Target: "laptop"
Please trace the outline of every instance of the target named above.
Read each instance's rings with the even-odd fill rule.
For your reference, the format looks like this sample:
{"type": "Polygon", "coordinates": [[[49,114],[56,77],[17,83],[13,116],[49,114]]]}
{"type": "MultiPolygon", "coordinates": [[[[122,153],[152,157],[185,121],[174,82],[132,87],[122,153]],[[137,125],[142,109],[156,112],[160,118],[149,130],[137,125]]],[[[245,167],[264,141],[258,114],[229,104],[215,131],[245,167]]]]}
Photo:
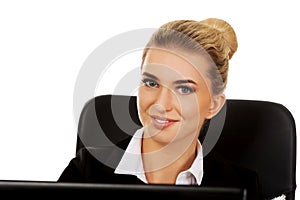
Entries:
{"type": "Polygon", "coordinates": [[[171,198],[176,199],[193,200],[197,199],[206,200],[246,200],[246,190],[239,188],[209,187],[190,186],[182,185],[155,185],[117,184],[80,183],[66,183],[58,182],[36,181],[28,181],[0,180],[0,193],[3,195],[7,195],[12,198],[12,197],[16,196],[24,198],[32,198],[36,197],[42,199],[52,197],[58,198],[59,197],[77,198],[79,197],[83,198],[92,197],[95,199],[101,199],[105,198],[114,199],[118,198],[125,199],[151,199],[156,200],[164,198],[169,199],[171,198]]]}

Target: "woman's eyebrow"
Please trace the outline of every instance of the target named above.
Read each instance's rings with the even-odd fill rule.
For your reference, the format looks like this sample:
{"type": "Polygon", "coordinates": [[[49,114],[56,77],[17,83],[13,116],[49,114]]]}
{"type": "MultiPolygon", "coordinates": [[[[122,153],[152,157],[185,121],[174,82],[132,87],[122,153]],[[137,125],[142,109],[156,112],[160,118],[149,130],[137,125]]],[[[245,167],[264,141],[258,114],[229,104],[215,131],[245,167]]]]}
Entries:
{"type": "Polygon", "coordinates": [[[144,72],[142,75],[146,76],[155,80],[158,80],[158,78],[154,75],[147,72],[144,72]]]}
{"type": "Polygon", "coordinates": [[[173,83],[177,84],[181,84],[190,83],[197,85],[197,83],[195,81],[188,79],[184,80],[178,80],[173,83]]]}
{"type": "MultiPolygon", "coordinates": [[[[191,83],[196,85],[198,84],[194,81],[189,79],[185,79],[181,80],[178,80],[174,81],[174,84],[180,84],[191,83]]],[[[154,75],[150,73],[146,72],[145,71],[142,75],[146,76],[152,79],[157,81],[159,80],[158,77],[157,77],[154,75]]]]}

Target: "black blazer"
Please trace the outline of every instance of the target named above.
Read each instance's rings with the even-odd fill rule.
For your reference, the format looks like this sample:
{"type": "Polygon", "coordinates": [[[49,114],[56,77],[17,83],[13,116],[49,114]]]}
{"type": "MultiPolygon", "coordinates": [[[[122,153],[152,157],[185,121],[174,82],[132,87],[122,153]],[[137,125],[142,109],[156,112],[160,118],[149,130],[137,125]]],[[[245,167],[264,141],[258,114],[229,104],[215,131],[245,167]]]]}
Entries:
{"type": "MultiPolygon", "coordinates": [[[[93,183],[104,183],[127,184],[146,184],[135,176],[131,175],[117,174],[114,173],[115,168],[121,159],[122,154],[116,152],[116,147],[104,147],[102,148],[84,148],[79,151],[76,157],[73,158],[59,177],[58,182],[70,182],[93,183]],[[110,162],[110,166],[108,166],[104,163],[110,162]],[[101,158],[101,162],[98,158],[99,155],[101,158]]],[[[214,153],[210,153],[204,157],[203,164],[204,175],[200,186],[239,187],[247,189],[248,199],[255,200],[262,199],[262,195],[259,186],[258,177],[256,173],[247,169],[236,165],[214,153]]],[[[125,149],[129,143],[131,137],[118,144],[118,147],[125,149]]]]}

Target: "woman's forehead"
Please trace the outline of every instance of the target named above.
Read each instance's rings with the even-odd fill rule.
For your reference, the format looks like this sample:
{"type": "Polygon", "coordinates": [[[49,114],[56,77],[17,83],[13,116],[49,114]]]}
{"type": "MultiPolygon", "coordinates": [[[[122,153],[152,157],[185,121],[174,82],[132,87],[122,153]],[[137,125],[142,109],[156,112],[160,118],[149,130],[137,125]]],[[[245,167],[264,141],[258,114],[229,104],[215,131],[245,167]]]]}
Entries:
{"type": "Polygon", "coordinates": [[[146,56],[142,67],[142,71],[149,71],[158,75],[163,76],[161,75],[171,76],[174,78],[180,78],[178,79],[187,78],[192,78],[197,79],[205,77],[210,66],[208,59],[205,56],[193,54],[181,50],[177,50],[155,49],[150,49],[146,56]]]}

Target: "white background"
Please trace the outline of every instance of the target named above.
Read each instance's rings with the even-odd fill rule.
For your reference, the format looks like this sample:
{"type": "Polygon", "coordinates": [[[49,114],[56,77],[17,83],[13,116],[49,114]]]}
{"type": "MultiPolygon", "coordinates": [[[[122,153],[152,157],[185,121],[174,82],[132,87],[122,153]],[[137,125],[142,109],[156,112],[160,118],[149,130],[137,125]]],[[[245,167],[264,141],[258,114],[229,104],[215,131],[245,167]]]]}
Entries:
{"type": "MultiPolygon", "coordinates": [[[[0,179],[17,180],[56,180],[69,161],[75,154],[75,150],[77,125],[73,110],[73,96],[76,79],[84,62],[91,52],[105,41],[118,34],[138,28],[156,28],[163,23],[176,19],[189,19],[200,20],[210,17],[217,17],[227,20],[235,29],[239,43],[239,48],[231,61],[228,86],[226,93],[228,98],[243,99],[253,99],[273,101],[285,105],[293,114],[297,125],[300,125],[299,92],[298,88],[300,84],[299,71],[299,52],[300,40],[299,21],[300,15],[296,0],[269,1],[253,0],[249,1],[217,0],[204,1],[196,0],[184,0],[135,1],[131,0],[89,1],[35,1],[31,0],[23,1],[0,1],[0,160],[0,179]]],[[[98,81],[111,81],[105,84],[105,88],[100,86],[95,91],[95,95],[112,92],[114,87],[120,77],[135,64],[122,65],[123,69],[113,76],[109,76],[98,81]]],[[[128,55],[125,60],[129,62],[138,63],[138,58],[131,60],[134,56],[128,55]]]]}

